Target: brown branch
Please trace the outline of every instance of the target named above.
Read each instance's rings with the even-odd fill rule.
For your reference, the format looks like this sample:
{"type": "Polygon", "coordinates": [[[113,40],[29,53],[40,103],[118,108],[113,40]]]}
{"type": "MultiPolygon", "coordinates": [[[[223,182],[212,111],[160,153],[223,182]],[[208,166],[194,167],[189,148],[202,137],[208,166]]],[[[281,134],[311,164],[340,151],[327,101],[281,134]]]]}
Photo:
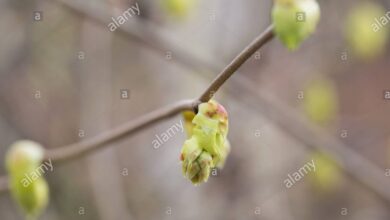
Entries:
{"type": "MultiPolygon", "coordinates": [[[[263,45],[273,38],[272,30],[272,26],[270,26],[242,51],[214,80],[198,100],[189,100],[181,101],[165,107],[156,110],[134,120],[128,122],[116,128],[107,131],[92,138],[85,141],[73,144],[50,150],[46,150],[45,158],[55,162],[65,161],[78,158],[101,148],[128,135],[140,130],[145,127],[154,123],[175,115],[184,110],[196,110],[199,103],[208,101],[212,96],[243,63],[263,45]]],[[[0,188],[0,192],[7,189],[8,188],[0,188]]]]}
{"type": "MultiPolygon", "coordinates": [[[[235,81],[239,93],[254,94],[259,101],[255,103],[249,100],[239,99],[261,110],[265,116],[276,122],[279,126],[295,138],[305,143],[309,149],[321,150],[329,153],[342,164],[347,174],[367,189],[373,192],[380,198],[389,204],[390,200],[390,195],[389,191],[385,186],[389,185],[380,168],[345,145],[336,138],[328,135],[322,130],[303,119],[299,114],[286,104],[279,102],[277,98],[260,89],[243,77],[238,75],[235,81]]],[[[138,27],[121,26],[117,31],[122,34],[144,44],[154,50],[162,52],[168,51],[170,47],[164,45],[173,45],[172,42],[167,41],[167,38],[163,36],[151,40],[150,35],[144,34],[149,32],[157,36],[161,35],[156,28],[146,23],[142,25],[143,31],[137,31],[138,27]]],[[[215,60],[212,64],[207,60],[184,50],[174,52],[178,55],[176,60],[185,65],[192,68],[205,67],[210,70],[216,70],[215,60]]],[[[56,0],[63,3],[61,4],[76,13],[94,20],[100,24],[105,25],[105,16],[95,10],[93,11],[79,5],[77,7],[72,1],[56,0]]],[[[207,97],[211,98],[215,90],[220,87],[220,82],[223,78],[218,79],[220,80],[215,79],[212,84],[204,93],[200,99],[208,101],[207,97]]],[[[221,74],[229,72],[229,75],[224,75],[223,83],[237,70],[227,71],[226,67],[221,74]]],[[[0,179],[0,193],[4,186],[7,181],[5,176],[0,179]]],[[[228,90],[234,89],[229,87],[228,90]]]]}
{"type": "Polygon", "coordinates": [[[140,130],[152,124],[168,118],[173,116],[185,110],[193,110],[197,106],[198,102],[195,100],[183,100],[167,106],[161,108],[139,117],[124,124],[120,126],[107,131],[100,134],[85,141],[69,145],[54,149],[46,150],[45,158],[53,161],[54,162],[60,162],[78,158],[83,156],[87,154],[100,149],[108,144],[116,141],[140,130]]]}
{"type": "Polygon", "coordinates": [[[206,90],[200,97],[199,100],[202,102],[206,102],[210,100],[214,94],[241,66],[260,48],[274,37],[273,30],[273,26],[271,25],[239,54],[235,57],[229,65],[225,67],[221,73],[213,80],[211,84],[206,90]]]}
{"type": "Polygon", "coordinates": [[[107,144],[122,138],[151,124],[174,115],[184,110],[196,110],[199,103],[208,101],[212,96],[240,66],[254,54],[257,50],[271,39],[273,39],[272,26],[270,26],[261,34],[240,53],[233,60],[230,64],[226,66],[222,72],[217,76],[199,99],[200,100],[188,100],[179,102],[156,110],[150,113],[140,117],[121,126],[103,133],[88,140],[59,148],[51,150],[47,150],[46,158],[56,162],[77,158],[99,149],[107,144]]]}
{"type": "MultiPolygon", "coordinates": [[[[235,86],[226,88],[234,95],[244,93],[256,96],[257,102],[244,97],[238,96],[241,102],[245,102],[249,105],[263,112],[264,115],[272,120],[283,129],[295,138],[303,142],[310,150],[318,150],[327,152],[335,158],[342,166],[347,175],[354,179],[362,186],[376,194],[380,198],[389,204],[390,200],[390,194],[389,189],[384,186],[389,186],[389,180],[383,175],[383,170],[372,162],[351,149],[336,138],[327,134],[324,130],[319,128],[306,120],[294,109],[278,100],[278,98],[268,93],[268,91],[259,88],[241,75],[237,75],[235,81],[233,82],[235,86]]],[[[221,65],[218,61],[214,60],[210,63],[210,58],[199,56],[195,53],[189,53],[187,49],[178,47],[177,41],[172,36],[168,37],[157,27],[149,22],[143,21],[138,21],[142,23],[142,28],[137,25],[128,26],[124,25],[117,30],[119,34],[129,37],[133,40],[143,44],[149,48],[158,52],[163,52],[170,50],[174,47],[176,56],[175,61],[188,67],[202,70],[207,69],[214,72],[218,70],[221,65]]],[[[104,11],[90,10],[84,10],[77,6],[71,1],[57,0],[77,14],[85,15],[101,24],[105,25],[105,21],[104,17],[109,17],[104,11]]],[[[204,97],[211,97],[214,89],[212,87],[204,97]]]]}

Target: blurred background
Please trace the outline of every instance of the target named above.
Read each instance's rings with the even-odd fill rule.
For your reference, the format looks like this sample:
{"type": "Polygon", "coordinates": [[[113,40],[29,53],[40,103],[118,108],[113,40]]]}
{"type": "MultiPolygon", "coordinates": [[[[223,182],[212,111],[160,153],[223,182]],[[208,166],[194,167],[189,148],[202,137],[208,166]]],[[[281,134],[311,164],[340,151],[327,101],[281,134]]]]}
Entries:
{"type": "MultiPolygon", "coordinates": [[[[195,219],[340,220],[390,220],[389,205],[382,196],[344,173],[339,155],[320,151],[330,146],[317,146],[291,134],[291,129],[276,121],[278,115],[272,115],[273,107],[264,102],[265,98],[278,104],[286,115],[305,117],[315,127],[322,127],[328,134],[342,142],[352,151],[375,164],[375,171],[390,180],[390,71],[388,35],[390,24],[390,2],[386,0],[367,1],[345,0],[319,0],[322,17],[316,33],[303,43],[299,50],[290,53],[276,38],[263,47],[217,92],[216,98],[228,110],[230,122],[229,139],[233,148],[224,169],[215,171],[207,183],[195,187],[182,176],[179,158],[180,149],[186,137],[185,132],[177,133],[157,149],[153,148],[152,140],[182,119],[180,115],[151,126],[88,156],[62,164],[54,164],[54,171],[46,173],[51,192],[49,206],[39,219],[146,219],[195,219]],[[309,174],[289,188],[284,185],[287,177],[312,160],[316,163],[316,171],[309,174]],[[369,31],[376,18],[382,17],[379,32],[369,31]]],[[[18,139],[31,139],[50,149],[85,140],[107,130],[167,104],[183,99],[198,97],[225,65],[271,23],[272,1],[252,0],[202,0],[190,1],[177,9],[165,0],[124,1],[120,0],[0,0],[0,15],[0,174],[5,176],[4,157],[10,145],[18,139]],[[114,31],[110,31],[108,23],[137,3],[141,15],[134,14],[114,31]]],[[[24,219],[22,214],[8,192],[0,195],[0,219],[9,220],[24,219]]]]}

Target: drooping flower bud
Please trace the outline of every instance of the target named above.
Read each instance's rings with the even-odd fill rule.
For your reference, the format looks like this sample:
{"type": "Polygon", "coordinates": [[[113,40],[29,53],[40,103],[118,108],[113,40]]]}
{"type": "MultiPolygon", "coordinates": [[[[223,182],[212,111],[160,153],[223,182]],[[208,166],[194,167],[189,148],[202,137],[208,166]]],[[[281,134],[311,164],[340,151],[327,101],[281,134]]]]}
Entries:
{"type": "Polygon", "coordinates": [[[38,216],[47,205],[49,196],[49,190],[46,182],[39,172],[39,167],[44,157],[44,150],[42,146],[35,142],[26,140],[15,142],[12,146],[11,146],[6,156],[6,165],[9,175],[9,182],[11,193],[13,197],[29,218],[34,218],[38,216]]]}
{"type": "Polygon", "coordinates": [[[230,146],[227,140],[228,124],[228,118],[226,110],[219,104],[216,101],[212,100],[207,103],[200,104],[198,108],[198,112],[192,120],[193,125],[191,138],[185,142],[181,152],[181,159],[183,162],[183,174],[195,184],[207,181],[212,168],[217,167],[222,168],[230,150],[230,146]]]}
{"type": "Polygon", "coordinates": [[[275,2],[272,11],[272,16],[274,27],[274,31],[276,35],[288,49],[293,50],[297,48],[301,43],[304,40],[315,31],[317,25],[320,17],[320,9],[318,3],[314,0],[275,0],[275,2]]]}

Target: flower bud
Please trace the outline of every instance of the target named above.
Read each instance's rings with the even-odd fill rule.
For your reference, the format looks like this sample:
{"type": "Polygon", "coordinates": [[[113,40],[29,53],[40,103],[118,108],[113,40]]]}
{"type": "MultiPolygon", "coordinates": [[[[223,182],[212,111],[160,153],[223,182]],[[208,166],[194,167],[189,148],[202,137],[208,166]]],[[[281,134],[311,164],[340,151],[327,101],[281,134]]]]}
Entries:
{"type": "Polygon", "coordinates": [[[22,174],[23,176],[27,172],[32,171],[38,167],[41,163],[44,157],[44,150],[42,146],[35,142],[27,140],[22,140],[16,142],[12,144],[6,156],[6,166],[10,175],[15,176],[22,174]]]}
{"type": "Polygon", "coordinates": [[[316,166],[315,172],[310,173],[310,179],[314,189],[320,192],[328,193],[337,191],[342,185],[343,181],[342,176],[340,165],[329,155],[325,153],[321,152],[315,152],[309,157],[312,158],[316,166]]]}
{"type": "Polygon", "coordinates": [[[28,216],[32,218],[37,217],[46,206],[49,198],[49,190],[45,179],[41,176],[35,175],[34,177],[30,177],[32,173],[36,173],[44,157],[44,150],[42,146],[35,142],[26,140],[15,142],[10,148],[6,156],[6,165],[9,175],[9,182],[11,193],[13,197],[26,214],[28,216]]]}
{"type": "Polygon", "coordinates": [[[318,3],[314,0],[275,0],[275,2],[272,11],[272,16],[274,27],[274,31],[276,35],[288,49],[293,50],[297,48],[301,43],[304,40],[315,31],[317,25],[320,17],[320,9],[318,3]]]}
{"type": "Polygon", "coordinates": [[[45,179],[41,177],[33,181],[25,187],[20,178],[12,178],[11,176],[10,182],[11,192],[13,197],[17,202],[20,207],[21,207],[28,217],[32,218],[36,218],[43,211],[47,205],[49,198],[49,190],[48,185],[45,179]]]}
{"type": "Polygon", "coordinates": [[[202,182],[206,182],[210,174],[211,169],[217,166],[217,167],[222,168],[225,161],[230,151],[230,146],[227,140],[228,124],[228,118],[227,113],[223,106],[212,100],[207,103],[203,103],[199,105],[197,114],[193,118],[192,123],[193,125],[191,138],[185,142],[181,152],[181,159],[183,162],[183,172],[184,176],[191,180],[194,184],[198,184],[202,182]]]}

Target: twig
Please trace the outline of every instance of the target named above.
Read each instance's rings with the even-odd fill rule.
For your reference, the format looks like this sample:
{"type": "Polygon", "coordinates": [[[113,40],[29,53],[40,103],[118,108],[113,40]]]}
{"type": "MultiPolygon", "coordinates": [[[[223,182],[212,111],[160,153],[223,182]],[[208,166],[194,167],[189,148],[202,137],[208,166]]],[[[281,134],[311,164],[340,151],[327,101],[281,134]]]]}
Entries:
{"type": "Polygon", "coordinates": [[[211,99],[214,94],[225,82],[225,81],[229,79],[239,68],[244,63],[259,49],[266,43],[274,37],[273,30],[273,26],[271,25],[239,54],[233,60],[229,65],[225,67],[221,73],[215,78],[211,84],[206,90],[200,97],[199,100],[202,102],[206,102],[211,99]]]}
{"type": "Polygon", "coordinates": [[[77,158],[95,150],[99,149],[107,144],[124,137],[125,136],[141,129],[153,123],[174,115],[184,110],[196,110],[199,103],[208,101],[213,95],[242,64],[263,45],[273,38],[272,25],[271,25],[242,51],[233,60],[213,81],[203,94],[198,100],[188,100],[179,102],[156,110],[127,123],[117,128],[107,131],[84,142],[81,142],[55,149],[47,151],[46,158],[56,162],[77,158]]]}
{"type": "MultiPolygon", "coordinates": [[[[235,83],[241,93],[253,94],[257,96],[258,102],[254,103],[248,100],[249,104],[255,105],[268,117],[277,123],[280,127],[299,140],[305,143],[308,148],[313,149],[321,150],[329,153],[344,165],[343,168],[350,176],[363,186],[372,191],[380,198],[389,203],[390,199],[390,194],[387,188],[388,182],[377,166],[370,161],[355,152],[334,137],[324,134],[324,131],[316,126],[301,120],[301,116],[287,105],[278,101],[277,97],[274,97],[266,92],[261,90],[239,75],[238,75],[235,83]]],[[[168,48],[163,46],[170,43],[165,41],[157,38],[153,41],[146,37],[138,31],[135,31],[134,27],[122,26],[118,29],[120,33],[144,44],[155,50],[164,52],[168,48]]],[[[187,52],[186,50],[182,50],[176,60],[192,68],[205,67],[210,70],[217,70],[215,63],[211,64],[203,58],[187,52]]],[[[105,25],[105,17],[95,11],[88,10],[77,6],[71,1],[57,0],[57,2],[61,2],[64,6],[81,15],[85,15],[101,24],[105,25]]],[[[213,85],[219,85],[219,80],[214,80],[212,84],[203,94],[201,99],[206,100],[208,96],[210,99],[215,91],[213,85]]],[[[156,29],[145,24],[141,26],[145,28],[145,31],[149,31],[155,33],[156,29]]],[[[226,77],[223,82],[227,80],[235,71],[231,71],[229,75],[223,75],[226,77]]],[[[6,182],[6,178],[3,177],[2,179],[6,182]]],[[[0,193],[2,188],[0,183],[0,193]]],[[[225,68],[221,74],[228,68],[225,68]]]]}
{"type": "MultiPolygon", "coordinates": [[[[165,107],[156,110],[111,130],[105,132],[85,141],[73,144],[50,150],[46,150],[45,158],[55,162],[65,161],[78,158],[106,146],[110,146],[108,144],[120,139],[147,126],[159,121],[170,117],[184,110],[196,110],[198,104],[202,102],[201,100],[208,101],[212,96],[241,65],[254,53],[263,45],[273,38],[272,30],[272,26],[270,26],[242,51],[218,76],[214,80],[199,99],[200,100],[189,100],[181,101],[165,107]]],[[[0,189],[0,192],[6,189],[0,189]]]]}
{"type": "Polygon", "coordinates": [[[46,150],[45,159],[50,159],[54,162],[61,162],[81,157],[87,154],[97,150],[105,146],[109,146],[106,144],[114,142],[124,137],[140,130],[152,124],[162,120],[173,116],[185,110],[193,110],[198,103],[196,100],[183,100],[167,106],[161,108],[139,117],[124,124],[120,126],[107,131],[100,134],[85,141],[69,145],[54,149],[46,150]]]}
{"type": "MultiPolygon", "coordinates": [[[[364,187],[374,193],[389,204],[390,200],[390,192],[385,186],[389,186],[389,181],[384,175],[382,169],[372,162],[351,149],[336,138],[327,134],[324,130],[319,128],[311,123],[307,122],[298,112],[282,102],[278,101],[278,98],[268,93],[268,91],[259,88],[241,75],[238,74],[234,82],[235,87],[228,87],[232,94],[252,94],[256,96],[257,102],[245,98],[240,95],[240,101],[244,102],[262,111],[265,116],[269,118],[295,138],[303,142],[310,150],[318,150],[328,152],[338,163],[343,164],[342,168],[350,177],[354,179],[364,187]]],[[[210,62],[204,55],[200,56],[193,52],[190,53],[184,48],[177,47],[176,39],[168,38],[155,26],[148,22],[143,22],[141,31],[139,26],[122,26],[118,29],[119,33],[131,38],[158,52],[164,52],[175,46],[176,61],[190,68],[207,69],[213,71],[218,71],[220,64],[216,61],[210,62]],[[153,39],[149,36],[155,36],[153,39]]],[[[64,6],[81,15],[85,15],[101,24],[105,25],[104,12],[85,10],[75,6],[71,1],[57,0],[63,3],[64,6]]],[[[214,89],[212,87],[204,97],[211,97],[214,89]]]]}

